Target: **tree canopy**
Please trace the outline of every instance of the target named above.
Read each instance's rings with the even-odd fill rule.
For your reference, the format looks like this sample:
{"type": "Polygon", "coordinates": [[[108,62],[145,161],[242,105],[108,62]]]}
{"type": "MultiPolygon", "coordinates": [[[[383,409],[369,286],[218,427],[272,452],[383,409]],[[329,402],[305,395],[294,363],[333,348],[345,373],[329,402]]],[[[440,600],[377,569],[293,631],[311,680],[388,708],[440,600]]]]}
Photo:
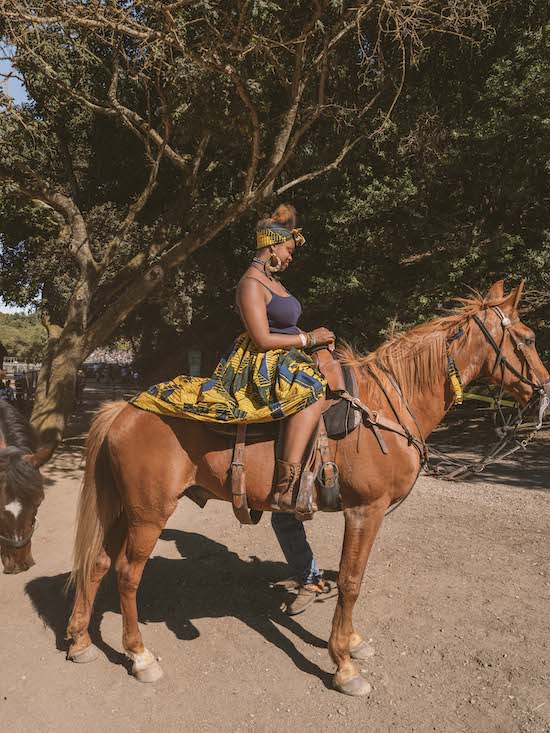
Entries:
{"type": "MultiPolygon", "coordinates": [[[[394,112],[391,125],[372,143],[354,152],[345,167],[295,192],[294,197],[308,241],[300,250],[284,283],[306,301],[305,326],[327,325],[364,348],[375,348],[390,328],[410,326],[437,313],[472,287],[484,293],[493,281],[506,277],[511,285],[526,277],[528,322],[538,330],[539,346],[549,351],[550,255],[548,212],[544,197],[547,175],[549,81],[543,3],[522,3],[499,7],[492,17],[494,32],[475,44],[443,36],[425,52],[422,64],[415,68],[394,112]]],[[[235,314],[230,318],[235,286],[253,247],[253,228],[249,220],[234,225],[229,233],[216,239],[207,251],[200,252],[148,311],[141,310],[138,317],[141,329],[150,314],[150,326],[142,351],[178,349],[188,342],[225,345],[224,334],[240,327],[235,314]]]]}

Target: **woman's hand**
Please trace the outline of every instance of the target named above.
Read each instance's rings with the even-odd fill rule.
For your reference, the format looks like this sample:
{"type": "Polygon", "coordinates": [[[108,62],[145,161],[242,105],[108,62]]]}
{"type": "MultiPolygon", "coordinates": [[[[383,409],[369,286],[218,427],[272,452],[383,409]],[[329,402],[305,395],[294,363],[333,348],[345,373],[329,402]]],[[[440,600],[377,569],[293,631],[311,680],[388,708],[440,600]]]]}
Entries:
{"type": "Polygon", "coordinates": [[[327,345],[330,351],[334,350],[335,334],[331,331],[325,327],[321,327],[316,329],[311,332],[315,339],[316,346],[327,345]]]}

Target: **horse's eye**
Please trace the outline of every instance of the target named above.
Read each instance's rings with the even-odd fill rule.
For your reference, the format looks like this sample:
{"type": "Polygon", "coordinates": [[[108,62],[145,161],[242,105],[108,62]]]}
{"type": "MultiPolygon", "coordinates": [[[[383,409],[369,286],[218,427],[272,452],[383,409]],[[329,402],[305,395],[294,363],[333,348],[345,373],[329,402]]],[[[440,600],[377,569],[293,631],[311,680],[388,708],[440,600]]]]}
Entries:
{"type": "Polygon", "coordinates": [[[530,347],[534,345],[535,341],[535,339],[533,338],[526,338],[524,342],[526,346],[530,347]]]}

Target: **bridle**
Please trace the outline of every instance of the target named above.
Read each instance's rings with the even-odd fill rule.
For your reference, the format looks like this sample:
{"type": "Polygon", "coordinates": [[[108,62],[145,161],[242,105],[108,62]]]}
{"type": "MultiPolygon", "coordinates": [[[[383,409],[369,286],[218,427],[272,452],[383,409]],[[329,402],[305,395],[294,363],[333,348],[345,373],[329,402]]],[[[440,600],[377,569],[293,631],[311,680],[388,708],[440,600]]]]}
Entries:
{"type": "Polygon", "coordinates": [[[504,378],[506,369],[512,373],[522,382],[532,387],[535,393],[539,392],[544,392],[544,385],[550,382],[550,378],[544,381],[542,381],[526,348],[525,342],[518,340],[514,332],[511,327],[519,322],[519,317],[512,321],[506,316],[498,306],[492,306],[491,309],[495,311],[500,318],[503,331],[502,339],[499,346],[496,342],[494,338],[477,314],[472,317],[479,327],[484,335],[486,339],[496,352],[496,357],[491,376],[501,367],[502,371],[502,376],[500,388],[499,397],[501,396],[504,390],[504,378]],[[502,351],[502,347],[507,334],[508,334],[516,350],[521,352],[530,371],[537,380],[537,383],[526,377],[508,362],[502,351]]]}
{"type": "MultiPolygon", "coordinates": [[[[445,479],[453,480],[462,477],[468,473],[480,473],[490,464],[503,459],[521,449],[525,449],[542,426],[544,414],[550,402],[545,386],[550,382],[550,378],[543,381],[540,377],[524,342],[518,339],[512,328],[520,319],[511,321],[498,306],[489,306],[500,318],[503,333],[499,344],[476,313],[472,318],[496,353],[495,363],[490,376],[494,375],[499,367],[502,372],[498,395],[495,399],[503,425],[497,432],[500,440],[484,457],[476,461],[459,460],[448,456],[426,443],[415,415],[395,377],[380,365],[381,369],[398,395],[417,428],[419,435],[413,435],[403,422],[386,389],[373,370],[371,374],[387,399],[397,421],[388,419],[372,411],[358,399],[346,393],[341,396],[350,402],[354,408],[362,410],[364,421],[373,429],[383,453],[388,451],[379,428],[405,436],[409,444],[414,446],[420,453],[420,465],[429,473],[445,479]],[[533,395],[523,408],[518,405],[516,416],[506,417],[502,411],[501,400],[504,390],[506,370],[533,389],[533,395]],[[536,381],[519,372],[505,357],[502,351],[507,334],[513,342],[515,350],[521,353],[530,372],[536,381]],[[515,436],[523,421],[524,414],[538,401],[538,421],[529,435],[521,441],[515,436]],[[441,459],[432,469],[428,466],[430,453],[441,459]]],[[[457,334],[447,339],[448,344],[464,334],[461,329],[457,334]]],[[[402,499],[388,513],[400,506],[402,499]]]]}
{"type": "Polygon", "coordinates": [[[490,377],[500,368],[501,378],[497,396],[492,395],[503,425],[496,430],[499,440],[483,458],[477,461],[464,461],[448,457],[434,448],[429,449],[441,459],[430,472],[451,480],[462,477],[467,473],[481,473],[487,465],[503,459],[521,449],[525,449],[542,426],[544,414],[550,402],[545,386],[550,382],[550,378],[542,380],[527,349],[527,345],[517,337],[512,327],[520,321],[518,317],[512,322],[497,305],[489,307],[499,316],[502,329],[502,337],[499,345],[478,314],[472,316],[472,320],[477,324],[484,336],[497,355],[490,377]],[[517,405],[517,414],[506,418],[502,410],[502,397],[505,390],[504,384],[507,370],[513,374],[519,381],[530,386],[533,390],[533,395],[524,407],[517,405]],[[518,371],[505,357],[502,351],[507,334],[510,338],[516,351],[522,354],[532,379],[518,371]],[[530,434],[521,441],[516,438],[517,431],[523,423],[524,416],[538,401],[538,420],[530,434]],[[513,442],[512,448],[507,447],[513,442]]]}
{"type": "Polygon", "coordinates": [[[8,538],[0,535],[0,544],[4,544],[13,549],[20,549],[24,547],[29,544],[31,540],[35,530],[38,526],[39,523],[37,518],[35,518],[32,525],[31,529],[28,535],[24,539],[18,540],[12,538],[8,538]]]}

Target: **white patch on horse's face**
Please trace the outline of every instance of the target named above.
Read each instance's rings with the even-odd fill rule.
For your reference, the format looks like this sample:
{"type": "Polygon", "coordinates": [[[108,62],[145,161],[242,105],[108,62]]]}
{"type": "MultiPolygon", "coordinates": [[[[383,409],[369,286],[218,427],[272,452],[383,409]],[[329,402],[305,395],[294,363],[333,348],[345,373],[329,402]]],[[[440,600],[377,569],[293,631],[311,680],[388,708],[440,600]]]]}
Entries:
{"type": "Polygon", "coordinates": [[[14,500],[5,506],[5,511],[10,512],[16,519],[23,509],[22,505],[18,500],[14,500]]]}

